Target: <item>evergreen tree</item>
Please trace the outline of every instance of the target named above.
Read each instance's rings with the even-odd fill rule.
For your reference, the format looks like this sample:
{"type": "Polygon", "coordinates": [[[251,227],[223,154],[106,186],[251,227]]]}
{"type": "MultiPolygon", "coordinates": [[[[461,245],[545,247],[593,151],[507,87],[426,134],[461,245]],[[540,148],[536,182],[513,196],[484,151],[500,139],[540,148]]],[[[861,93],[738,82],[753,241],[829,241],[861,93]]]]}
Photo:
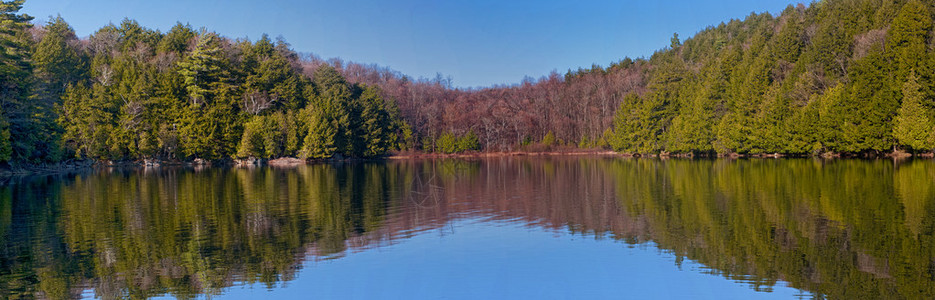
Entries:
{"type": "MultiPolygon", "coordinates": [[[[12,157],[13,152],[12,146],[10,142],[10,131],[8,122],[4,118],[0,118],[0,162],[8,162],[12,157]]],[[[2,115],[2,110],[0,110],[0,115],[2,115]]]]}
{"type": "Polygon", "coordinates": [[[886,41],[887,50],[887,54],[891,56],[896,66],[897,77],[895,78],[900,82],[905,81],[911,69],[921,69],[925,56],[929,34],[932,31],[933,27],[929,9],[920,0],[910,0],[903,5],[899,11],[898,15],[894,18],[890,27],[886,41]]]}
{"type": "Polygon", "coordinates": [[[647,59],[625,60],[605,68],[596,65],[538,82],[529,79],[522,86],[468,91],[452,89],[440,75],[435,81],[418,81],[380,69],[341,62],[301,61],[282,39],[274,41],[265,35],[256,41],[232,41],[179,23],[164,35],[129,19],[102,27],[86,41],[80,41],[62,17],[53,18],[41,29],[29,30],[31,17],[19,13],[23,1],[0,2],[0,86],[0,164],[57,161],[65,148],[82,158],[122,160],[156,157],[224,159],[232,157],[272,158],[295,155],[313,158],[379,156],[394,149],[410,149],[419,141],[426,151],[457,152],[485,147],[511,149],[513,143],[527,144],[537,134],[549,132],[542,141],[546,147],[578,139],[581,148],[607,143],[615,150],[634,153],[689,152],[818,154],[822,152],[877,153],[900,145],[916,150],[932,149],[929,133],[935,110],[935,51],[932,46],[932,6],[923,0],[833,0],[786,8],[781,15],[754,14],[707,28],[687,39],[673,35],[670,45],[647,59]],[[302,66],[315,66],[315,73],[307,77],[302,66]]]}
{"type": "Polygon", "coordinates": [[[321,159],[332,158],[338,149],[335,142],[338,132],[332,121],[327,119],[323,112],[313,108],[309,108],[307,124],[308,131],[304,139],[302,148],[298,155],[303,158],[321,159]]]}
{"type": "Polygon", "coordinates": [[[157,47],[157,51],[161,53],[171,53],[178,56],[183,55],[188,49],[191,40],[197,37],[196,32],[187,24],[183,25],[178,21],[164,36],[160,41],[157,47]]]}
{"type": "Polygon", "coordinates": [[[80,80],[86,78],[87,66],[86,58],[78,47],[79,42],[73,30],[60,15],[47,22],[49,23],[44,27],[45,33],[36,46],[34,53],[32,57],[35,64],[35,74],[41,86],[40,99],[49,99],[56,102],[64,92],[68,85],[74,84],[80,80]]]}
{"type": "Polygon", "coordinates": [[[106,91],[106,87],[96,84],[92,89],[84,86],[80,84],[67,88],[58,122],[64,129],[63,139],[66,145],[74,151],[77,157],[84,157],[96,159],[112,159],[109,137],[111,133],[117,131],[115,127],[117,106],[106,91]]]}
{"type": "Polygon", "coordinates": [[[751,132],[751,147],[749,151],[752,153],[773,153],[782,152],[787,146],[789,140],[788,131],[786,127],[786,121],[790,115],[790,111],[788,105],[783,97],[774,95],[767,95],[765,100],[761,103],[754,120],[751,132]]]}
{"type": "Polygon", "coordinates": [[[787,124],[789,130],[788,134],[790,139],[786,147],[783,152],[795,154],[819,154],[823,149],[821,133],[823,129],[821,123],[821,119],[819,111],[820,104],[818,100],[811,100],[806,106],[794,111],[787,124]]]}
{"type": "Polygon", "coordinates": [[[265,34],[261,39],[252,45],[245,43],[245,53],[242,64],[245,71],[245,80],[242,88],[244,92],[244,111],[253,114],[258,114],[267,109],[300,109],[305,103],[301,87],[303,83],[298,72],[293,69],[290,60],[277,50],[275,46],[265,34]]]}
{"type": "Polygon", "coordinates": [[[243,136],[239,145],[236,156],[240,158],[246,158],[250,157],[259,158],[263,158],[265,154],[264,135],[263,129],[264,125],[264,121],[262,117],[254,117],[244,124],[243,136]]]}
{"type": "Polygon", "coordinates": [[[315,73],[313,77],[315,88],[317,92],[313,101],[309,106],[314,106],[312,117],[309,123],[309,135],[313,134],[313,128],[322,132],[315,133],[322,138],[314,138],[316,145],[324,147],[320,153],[338,152],[347,155],[355,153],[357,146],[354,139],[354,131],[352,127],[357,109],[352,101],[353,94],[351,88],[344,78],[332,66],[321,66],[315,73]],[[336,149],[329,151],[332,146],[336,149]]]}
{"type": "Polygon", "coordinates": [[[714,101],[710,99],[711,95],[705,91],[688,104],[690,105],[683,108],[683,111],[673,119],[667,143],[667,147],[668,151],[681,153],[700,152],[709,152],[713,150],[712,143],[714,139],[713,129],[714,125],[710,123],[715,117],[713,109],[710,106],[714,101]]]}
{"type": "Polygon", "coordinates": [[[32,114],[36,108],[28,100],[32,86],[32,67],[30,63],[29,42],[25,30],[31,27],[32,16],[18,13],[23,4],[24,0],[0,1],[0,46],[4,50],[0,54],[0,85],[0,97],[0,127],[1,137],[9,137],[0,141],[0,151],[5,152],[10,149],[9,159],[4,155],[0,155],[0,161],[23,161],[32,159],[35,151],[37,126],[32,114]]]}
{"type": "Polygon", "coordinates": [[[842,151],[844,143],[842,129],[844,122],[844,116],[847,108],[842,104],[846,95],[845,84],[841,83],[827,90],[822,95],[818,95],[818,112],[820,128],[818,136],[823,150],[828,151],[842,151]]]}
{"type": "Polygon", "coordinates": [[[184,60],[179,63],[180,68],[178,72],[183,76],[185,87],[193,107],[200,107],[210,100],[216,95],[218,87],[223,84],[222,79],[222,55],[218,39],[215,33],[202,33],[198,38],[198,43],[190,55],[184,60]]]}
{"type": "Polygon", "coordinates": [[[87,60],[83,52],[78,48],[79,42],[72,28],[58,15],[43,28],[46,31],[33,50],[32,59],[35,65],[34,74],[35,79],[34,92],[36,112],[34,116],[39,127],[34,134],[40,142],[37,146],[37,153],[49,161],[57,161],[63,156],[62,135],[64,130],[56,123],[57,115],[55,107],[61,105],[62,97],[67,87],[87,78],[87,60]]]}
{"type": "Polygon", "coordinates": [[[850,91],[841,103],[842,115],[841,142],[837,151],[854,153],[872,151],[884,151],[892,148],[895,144],[892,135],[893,118],[898,108],[898,93],[885,72],[889,69],[881,53],[875,51],[866,57],[855,62],[849,71],[850,91]]]}
{"type": "Polygon", "coordinates": [[[362,106],[360,118],[362,122],[359,131],[356,135],[364,140],[365,148],[362,154],[365,157],[372,157],[380,155],[391,149],[395,144],[398,137],[396,134],[397,129],[396,127],[397,123],[392,120],[385,106],[384,99],[379,95],[379,91],[374,87],[366,86],[363,91],[360,97],[360,102],[362,106]]]}
{"type": "Polygon", "coordinates": [[[921,86],[918,82],[918,77],[912,72],[903,87],[903,98],[902,103],[895,118],[893,135],[901,145],[905,145],[915,150],[932,151],[935,147],[935,123],[933,123],[931,118],[932,114],[923,104],[925,101],[924,96],[921,92],[921,86]]]}
{"type": "Polygon", "coordinates": [[[436,150],[441,153],[450,154],[458,152],[457,137],[453,133],[449,132],[445,132],[441,135],[440,135],[436,141],[436,150]]]}
{"type": "Polygon", "coordinates": [[[473,130],[469,130],[469,131],[460,137],[457,142],[457,151],[460,152],[480,150],[480,146],[478,137],[473,130]]]}
{"type": "Polygon", "coordinates": [[[242,129],[238,121],[240,117],[235,98],[229,85],[229,77],[228,66],[221,51],[219,38],[213,33],[203,33],[199,38],[198,44],[188,57],[179,63],[179,72],[182,76],[190,100],[181,117],[179,135],[185,156],[208,159],[217,159],[227,157],[235,152],[237,143],[242,137],[242,129]]]}

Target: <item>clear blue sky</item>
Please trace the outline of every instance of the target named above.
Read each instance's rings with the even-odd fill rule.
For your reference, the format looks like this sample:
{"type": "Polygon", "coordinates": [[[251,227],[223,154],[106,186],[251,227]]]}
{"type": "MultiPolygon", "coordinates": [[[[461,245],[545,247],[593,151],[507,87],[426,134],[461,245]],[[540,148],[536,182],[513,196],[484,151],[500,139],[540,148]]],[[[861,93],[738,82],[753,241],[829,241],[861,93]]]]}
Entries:
{"type": "Polygon", "coordinates": [[[605,66],[624,57],[647,57],[657,50],[668,45],[674,31],[685,39],[707,26],[734,18],[741,19],[753,12],[779,13],[795,0],[731,0],[615,1],[532,1],[473,0],[469,1],[389,1],[367,0],[324,1],[164,0],[160,1],[116,0],[27,0],[23,11],[43,22],[60,13],[83,38],[110,22],[118,23],[127,16],[144,26],[165,32],[178,21],[218,32],[227,37],[256,39],[264,33],[274,37],[281,35],[299,52],[316,54],[324,58],[338,57],[351,61],[387,66],[413,77],[434,77],[437,72],[451,76],[455,86],[466,87],[519,83],[526,75],[537,78],[555,70],[562,71],[599,64],[605,66]]]}

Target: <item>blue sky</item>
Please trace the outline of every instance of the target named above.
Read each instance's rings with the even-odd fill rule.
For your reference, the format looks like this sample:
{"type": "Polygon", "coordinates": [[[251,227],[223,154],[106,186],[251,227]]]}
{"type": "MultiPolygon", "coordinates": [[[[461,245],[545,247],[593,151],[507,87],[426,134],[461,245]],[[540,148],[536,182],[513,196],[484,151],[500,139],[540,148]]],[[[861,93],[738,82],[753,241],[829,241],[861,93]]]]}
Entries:
{"type": "Polygon", "coordinates": [[[229,37],[255,39],[266,33],[273,37],[282,36],[299,52],[316,54],[324,58],[339,57],[350,61],[387,66],[413,77],[434,77],[437,72],[451,76],[456,87],[471,87],[518,83],[526,76],[537,78],[555,70],[561,72],[597,64],[605,66],[626,57],[645,57],[668,45],[673,32],[685,38],[708,26],[735,18],[741,19],[753,12],[780,13],[787,5],[797,3],[790,0],[748,0],[598,1],[505,1],[485,0],[463,1],[387,1],[365,0],[325,1],[164,0],[160,1],[112,0],[27,0],[22,11],[42,22],[57,14],[62,15],[83,38],[109,22],[118,23],[125,17],[137,20],[144,26],[165,31],[178,21],[218,32],[229,37]]]}

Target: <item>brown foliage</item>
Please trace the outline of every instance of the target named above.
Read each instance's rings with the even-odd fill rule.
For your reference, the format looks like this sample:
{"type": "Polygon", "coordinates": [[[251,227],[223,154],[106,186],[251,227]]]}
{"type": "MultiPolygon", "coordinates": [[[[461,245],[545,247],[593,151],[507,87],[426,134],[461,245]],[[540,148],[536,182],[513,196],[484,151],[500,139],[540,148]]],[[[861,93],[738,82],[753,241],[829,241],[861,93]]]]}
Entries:
{"type": "Polygon", "coordinates": [[[324,64],[332,65],[344,75],[349,82],[380,86],[384,97],[395,100],[402,116],[412,127],[417,138],[436,137],[445,132],[463,134],[472,130],[478,135],[483,149],[490,151],[514,151],[525,141],[541,139],[547,132],[553,131],[559,140],[577,141],[584,137],[599,138],[605,129],[611,127],[614,114],[626,94],[633,93],[641,94],[646,91],[644,76],[645,62],[638,61],[624,65],[615,65],[605,69],[599,67],[567,73],[564,77],[555,71],[536,80],[525,80],[520,84],[474,89],[452,88],[450,78],[445,78],[440,75],[432,79],[421,78],[416,80],[384,67],[346,62],[335,59],[326,61],[316,57],[306,57],[302,64],[307,75],[313,74],[315,69],[324,64]]]}

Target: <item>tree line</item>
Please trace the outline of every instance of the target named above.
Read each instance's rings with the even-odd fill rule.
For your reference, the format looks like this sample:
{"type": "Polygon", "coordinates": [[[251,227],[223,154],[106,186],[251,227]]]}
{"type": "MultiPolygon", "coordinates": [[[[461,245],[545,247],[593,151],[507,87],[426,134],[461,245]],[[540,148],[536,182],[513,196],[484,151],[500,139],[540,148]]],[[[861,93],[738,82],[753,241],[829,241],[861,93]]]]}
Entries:
{"type": "Polygon", "coordinates": [[[820,154],[826,152],[865,154],[900,149],[928,152],[935,148],[933,70],[935,66],[935,46],[933,42],[932,3],[919,1],[839,0],[787,7],[778,18],[765,13],[709,28],[680,44],[676,36],[669,50],[656,53],[650,60],[654,68],[648,77],[646,93],[627,98],[617,112],[611,144],[615,149],[634,152],[681,152],[820,154]]]}
{"type": "Polygon", "coordinates": [[[478,134],[483,149],[509,151],[542,141],[552,131],[556,144],[592,148],[607,148],[630,153],[752,154],[777,153],[800,155],[817,155],[826,153],[875,154],[891,151],[931,152],[935,147],[935,37],[932,20],[935,4],[916,0],[825,0],[806,5],[790,5],[777,16],[762,13],[708,27],[683,41],[675,34],[670,45],[647,58],[626,58],[607,67],[597,66],[551,74],[537,80],[528,78],[520,84],[477,89],[452,89],[443,77],[417,81],[379,66],[329,61],[353,81],[380,85],[388,96],[394,98],[419,139],[433,139],[447,132],[478,134]]]}
{"type": "Polygon", "coordinates": [[[327,158],[336,156],[375,157],[397,149],[433,152],[544,150],[556,147],[604,148],[628,153],[739,154],[777,153],[807,155],[828,153],[877,154],[888,151],[931,152],[935,147],[935,37],[932,19],[935,4],[914,0],[829,0],[788,7],[778,16],[762,13],[708,27],[682,42],[676,34],[671,44],[647,58],[626,58],[612,64],[524,79],[521,84],[476,88],[453,88],[450,78],[415,79],[387,68],[297,54],[281,39],[232,39],[179,23],[165,33],[146,28],[131,19],[105,26],[82,40],[60,16],[38,26],[30,16],[19,13],[23,0],[0,4],[0,41],[6,51],[0,58],[0,161],[12,164],[53,162],[72,158],[104,160],[274,158],[278,157],[327,158]]]}
{"type": "Polygon", "coordinates": [[[299,56],[281,39],[274,41],[265,35],[254,42],[245,39],[231,40],[204,29],[196,30],[180,23],[164,33],[146,28],[129,19],[102,27],[85,40],[77,38],[72,28],[59,16],[40,26],[31,25],[32,17],[19,13],[23,0],[4,2],[0,8],[3,21],[0,39],[7,51],[0,59],[0,74],[4,88],[0,100],[0,161],[14,164],[55,162],[73,157],[99,160],[188,159],[274,158],[288,156],[307,158],[327,158],[335,156],[373,157],[404,146],[411,130],[401,117],[394,101],[385,99],[377,86],[349,82],[332,67],[322,67],[309,74],[304,74],[299,56]]]}

